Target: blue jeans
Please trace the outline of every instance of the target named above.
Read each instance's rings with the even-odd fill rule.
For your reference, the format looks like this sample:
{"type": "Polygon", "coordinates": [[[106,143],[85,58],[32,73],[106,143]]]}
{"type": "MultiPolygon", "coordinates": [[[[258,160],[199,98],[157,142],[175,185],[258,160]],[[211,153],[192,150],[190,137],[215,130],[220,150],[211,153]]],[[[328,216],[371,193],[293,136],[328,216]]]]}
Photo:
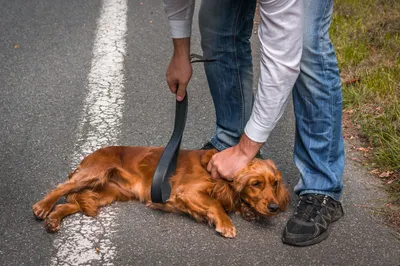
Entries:
{"type": "MultiPolygon", "coordinates": [[[[293,100],[296,122],[296,134],[294,152],[294,161],[300,173],[300,181],[295,187],[295,192],[300,195],[307,193],[316,193],[328,195],[338,200],[342,191],[342,175],[344,167],[344,145],[341,126],[342,118],[342,100],[340,79],[336,56],[334,49],[330,40],[328,31],[332,17],[333,0],[304,0],[305,10],[305,20],[303,42],[303,53],[301,63],[301,72],[293,89],[293,100]]],[[[219,150],[236,145],[250,116],[253,102],[253,81],[250,39],[252,32],[256,0],[202,0],[199,15],[199,22],[203,52],[206,57],[217,59],[217,62],[205,63],[205,69],[216,112],[216,135],[211,139],[211,143],[219,150]]]]}
{"type": "Polygon", "coordinates": [[[338,200],[342,191],[342,176],[345,162],[344,143],[342,132],[342,94],[340,77],[336,55],[330,39],[328,30],[332,19],[333,0],[305,0],[305,20],[303,40],[303,50],[301,64],[301,72],[293,90],[293,100],[296,123],[296,132],[294,152],[294,161],[301,174],[300,182],[294,187],[297,194],[314,193],[325,194],[338,200]]]}
{"type": "Polygon", "coordinates": [[[251,114],[253,99],[253,70],[250,38],[252,33],[254,16],[256,5],[256,0],[202,0],[199,13],[199,22],[201,37],[201,44],[204,57],[209,58],[216,59],[216,62],[209,63],[205,63],[205,70],[210,90],[213,100],[216,112],[216,135],[211,139],[211,143],[219,150],[222,150],[237,144],[244,130],[244,128],[251,114]]]}

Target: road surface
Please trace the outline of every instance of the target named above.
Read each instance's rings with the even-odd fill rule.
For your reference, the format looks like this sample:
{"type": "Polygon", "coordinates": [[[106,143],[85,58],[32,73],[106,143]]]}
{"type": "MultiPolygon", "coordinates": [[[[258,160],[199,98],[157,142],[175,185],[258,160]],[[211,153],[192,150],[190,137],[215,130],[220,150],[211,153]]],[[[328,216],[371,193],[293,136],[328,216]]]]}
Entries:
{"type": "MultiPolygon", "coordinates": [[[[102,146],[111,145],[165,145],[171,136],[175,104],[165,82],[165,72],[172,50],[168,29],[161,1],[127,0],[66,1],[58,0],[9,1],[0,0],[0,163],[2,167],[0,193],[0,265],[336,265],[400,265],[400,245],[388,228],[375,220],[366,206],[374,205],[383,194],[376,190],[373,180],[349,160],[344,177],[345,188],[342,200],[346,215],[333,226],[331,236],[319,245],[302,248],[291,247],[281,244],[281,232],[293,208],[277,217],[250,224],[236,215],[231,216],[239,234],[236,239],[223,239],[208,225],[198,223],[186,216],[153,211],[136,202],[118,203],[103,209],[98,217],[90,218],[77,214],[65,219],[58,234],[46,234],[41,222],[34,219],[30,207],[59,183],[64,181],[68,173],[84,155],[102,146]]],[[[193,77],[188,89],[190,95],[188,119],[182,144],[184,148],[198,149],[213,135],[215,117],[202,65],[194,65],[193,77]]],[[[290,189],[297,183],[298,173],[292,161],[294,130],[293,112],[290,106],[263,150],[264,156],[273,159],[282,171],[290,189]]],[[[192,40],[192,52],[201,53],[196,16],[192,40]]],[[[253,38],[255,69],[257,73],[258,46],[255,34],[253,38]]]]}

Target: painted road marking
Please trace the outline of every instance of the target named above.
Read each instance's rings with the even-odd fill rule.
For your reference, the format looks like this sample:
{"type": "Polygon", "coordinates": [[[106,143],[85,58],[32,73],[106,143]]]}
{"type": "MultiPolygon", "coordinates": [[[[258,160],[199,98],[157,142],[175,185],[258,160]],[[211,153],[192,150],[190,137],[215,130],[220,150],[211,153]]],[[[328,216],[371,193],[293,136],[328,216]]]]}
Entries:
{"type": "MultiPolygon", "coordinates": [[[[117,144],[120,131],[120,126],[124,101],[124,76],[123,65],[126,47],[125,40],[127,29],[127,0],[103,0],[99,18],[97,22],[97,30],[93,50],[93,57],[87,85],[88,92],[85,102],[78,135],[77,147],[72,159],[72,169],[76,167],[80,160],[86,155],[103,146],[117,144]]],[[[115,230],[114,218],[118,211],[114,208],[102,208],[98,217],[94,218],[87,217],[80,214],[65,219],[62,226],[62,230],[58,234],[53,244],[57,253],[51,258],[51,265],[71,265],[92,264],[113,265],[113,259],[116,254],[116,248],[110,240],[115,230]]]]}

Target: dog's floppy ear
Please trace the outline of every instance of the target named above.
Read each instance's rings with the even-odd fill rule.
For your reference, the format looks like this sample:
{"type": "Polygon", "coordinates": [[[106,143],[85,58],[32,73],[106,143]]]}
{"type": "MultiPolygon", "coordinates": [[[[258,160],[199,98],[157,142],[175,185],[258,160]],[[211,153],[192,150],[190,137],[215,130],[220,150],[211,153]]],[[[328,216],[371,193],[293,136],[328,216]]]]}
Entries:
{"type": "Polygon", "coordinates": [[[276,196],[279,204],[279,208],[281,211],[285,211],[290,200],[290,198],[288,190],[286,186],[283,182],[281,172],[278,170],[277,170],[279,177],[278,185],[276,189],[276,196]]]}
{"type": "Polygon", "coordinates": [[[276,196],[279,204],[279,209],[282,211],[286,210],[288,204],[290,199],[288,191],[285,184],[282,181],[282,175],[280,171],[278,170],[276,166],[272,160],[264,160],[264,163],[268,165],[274,173],[277,181],[278,181],[278,185],[276,189],[276,196]]]}
{"type": "Polygon", "coordinates": [[[266,164],[269,170],[275,175],[276,175],[276,171],[278,171],[275,165],[272,160],[267,160],[253,159],[247,166],[242,169],[236,174],[235,178],[233,178],[236,190],[239,192],[243,190],[252,174],[254,175],[261,174],[260,169],[264,169],[264,167],[259,168],[265,164],[266,164]]]}
{"type": "Polygon", "coordinates": [[[272,160],[268,159],[262,161],[274,172],[278,171],[278,170],[275,164],[272,160]]]}
{"type": "Polygon", "coordinates": [[[202,150],[200,151],[204,153],[201,156],[201,165],[205,168],[207,168],[207,166],[213,155],[217,153],[218,151],[216,149],[213,149],[209,150],[202,150]]]}
{"type": "Polygon", "coordinates": [[[243,168],[237,173],[233,179],[233,183],[236,190],[238,192],[242,191],[246,185],[250,176],[250,174],[253,172],[250,170],[254,169],[255,165],[255,161],[253,159],[253,161],[243,168]]]}

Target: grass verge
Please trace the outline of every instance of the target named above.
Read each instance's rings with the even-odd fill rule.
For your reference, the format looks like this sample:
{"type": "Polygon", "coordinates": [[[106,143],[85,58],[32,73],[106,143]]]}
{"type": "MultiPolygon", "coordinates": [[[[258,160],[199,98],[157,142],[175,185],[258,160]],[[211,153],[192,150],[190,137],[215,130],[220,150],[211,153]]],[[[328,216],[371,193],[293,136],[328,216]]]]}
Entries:
{"type": "Polygon", "coordinates": [[[337,53],[343,84],[343,95],[345,118],[350,119],[347,123],[351,128],[345,126],[345,136],[347,130],[356,130],[361,138],[364,147],[358,148],[365,154],[364,158],[372,173],[381,179],[389,195],[388,201],[382,210],[387,222],[395,228],[400,235],[400,1],[396,0],[336,0],[330,34],[337,53]]]}

